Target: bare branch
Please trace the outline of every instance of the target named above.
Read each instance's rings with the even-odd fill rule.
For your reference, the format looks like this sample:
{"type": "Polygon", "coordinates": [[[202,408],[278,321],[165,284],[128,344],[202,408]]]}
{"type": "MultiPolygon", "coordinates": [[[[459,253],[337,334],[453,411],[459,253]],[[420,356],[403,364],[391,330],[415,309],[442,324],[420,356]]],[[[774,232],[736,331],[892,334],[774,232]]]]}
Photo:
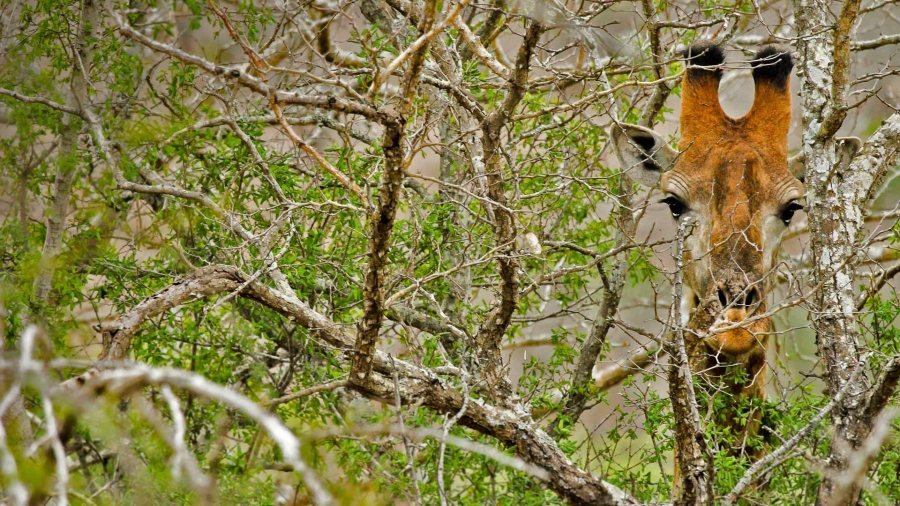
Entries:
{"type": "Polygon", "coordinates": [[[449,334],[460,340],[468,341],[470,339],[463,330],[449,323],[446,323],[411,308],[395,304],[387,306],[390,308],[387,315],[390,319],[408,324],[413,327],[435,335],[444,333],[449,334]]]}
{"type": "Polygon", "coordinates": [[[848,497],[852,497],[856,491],[865,480],[873,459],[877,456],[886,441],[891,435],[893,431],[892,423],[900,414],[900,409],[892,408],[881,413],[872,423],[873,428],[864,444],[853,456],[845,473],[837,479],[838,485],[834,494],[830,499],[829,505],[838,506],[846,504],[848,497]]]}
{"type": "MultiPolygon", "coordinates": [[[[614,268],[608,276],[604,273],[601,263],[603,255],[594,260],[598,267],[603,281],[603,297],[592,325],[590,333],[582,346],[573,376],[571,388],[566,397],[566,401],[560,415],[574,423],[582,414],[592,393],[593,381],[593,369],[605,343],[621,298],[627,277],[628,259],[627,246],[635,232],[637,224],[630,205],[633,194],[631,178],[621,177],[619,186],[618,205],[615,214],[618,226],[616,230],[614,251],[617,251],[614,257],[614,268]]],[[[555,437],[560,424],[555,424],[552,432],[555,437]]]]}
{"type": "Polygon", "coordinates": [[[360,200],[365,208],[369,208],[371,205],[365,192],[351,179],[334,166],[330,161],[316,149],[308,144],[299,134],[297,134],[284,118],[281,108],[275,99],[274,95],[270,95],[270,104],[276,118],[283,130],[293,142],[299,148],[314,158],[321,167],[344,186],[354,193],[360,200]]]}
{"type": "MultiPolygon", "coordinates": [[[[28,504],[29,498],[28,491],[19,479],[18,468],[16,461],[8,444],[5,420],[4,423],[0,423],[0,467],[6,480],[6,493],[11,500],[11,504],[15,506],[23,506],[28,504]]],[[[4,417],[14,403],[19,399],[21,391],[20,385],[18,382],[8,387],[8,389],[0,402],[0,418],[4,417]]]]}
{"type": "MultiPolygon", "coordinates": [[[[654,73],[657,80],[661,79],[664,75],[662,47],[660,40],[660,31],[663,26],[672,26],[659,21],[655,7],[650,0],[641,0],[642,12],[648,26],[649,34],[651,55],[655,64],[654,73]]],[[[638,124],[647,127],[652,127],[656,120],[657,115],[664,105],[666,100],[674,87],[667,81],[660,81],[654,89],[649,100],[642,111],[638,124]]]]}
{"type": "Polygon", "coordinates": [[[3,88],[0,88],[0,95],[7,96],[24,103],[34,103],[44,105],[52,109],[82,118],[84,118],[82,110],[76,107],[72,107],[58,103],[42,97],[35,97],[23,95],[17,92],[3,88]]]}
{"type": "Polygon", "coordinates": [[[867,301],[878,293],[885,285],[889,281],[895,276],[900,273],[900,262],[884,270],[873,281],[870,287],[860,294],[856,301],[856,307],[857,311],[861,311],[864,308],[867,301]]]}
{"type": "Polygon", "coordinates": [[[371,120],[387,125],[396,123],[397,119],[390,113],[376,109],[366,105],[331,95],[305,95],[272,89],[266,84],[245,72],[235,69],[229,69],[215,64],[198,56],[190,54],[171,45],[159,42],[147,37],[127,24],[118,12],[110,10],[110,14],[118,26],[118,31],[125,36],[153,50],[166,54],[183,62],[197,67],[211,74],[221,76],[226,79],[230,79],[265,97],[272,96],[278,104],[301,105],[359,115],[371,120]]]}
{"type": "Polygon", "coordinates": [[[508,201],[505,192],[505,181],[502,171],[503,165],[500,136],[510,117],[524,96],[532,57],[543,30],[540,24],[529,20],[523,42],[518,51],[515,70],[511,76],[509,90],[500,107],[489,116],[482,125],[485,157],[485,170],[488,196],[500,206],[493,206],[493,226],[496,243],[502,248],[497,258],[500,270],[500,296],[497,306],[487,314],[476,338],[479,348],[479,361],[489,382],[497,388],[501,398],[509,397],[511,389],[507,379],[501,377],[500,342],[518,305],[519,287],[519,263],[512,254],[517,233],[513,214],[505,209],[508,201]]]}
{"type": "Polygon", "coordinates": [[[211,480],[201,472],[194,456],[190,453],[185,444],[186,426],[186,421],[177,397],[166,384],[161,390],[171,413],[174,427],[174,433],[171,439],[171,443],[174,453],[172,460],[173,474],[180,475],[184,472],[192,486],[203,495],[208,497],[211,493],[211,480]]]}
{"type": "MultiPolygon", "coordinates": [[[[395,218],[400,201],[400,190],[404,179],[405,141],[406,133],[405,126],[387,125],[382,142],[382,148],[385,160],[385,167],[379,192],[379,206],[371,218],[368,246],[368,265],[363,286],[363,313],[357,335],[351,373],[351,381],[357,384],[365,383],[373,367],[372,361],[383,319],[385,306],[384,286],[395,218]]],[[[431,37],[426,37],[411,56],[409,71],[405,77],[399,110],[402,123],[409,117],[431,37]]],[[[419,32],[425,35],[431,33],[436,15],[437,0],[428,0],[419,23],[419,32]]]]}
{"type": "Polygon", "coordinates": [[[664,345],[668,352],[670,359],[668,374],[669,396],[675,418],[675,462],[681,478],[676,478],[676,493],[679,501],[684,504],[712,504],[714,497],[713,486],[715,471],[701,424],[693,382],[690,362],[685,345],[684,328],[681,323],[680,311],[682,292],[682,278],[684,271],[684,243],[687,227],[693,227],[689,220],[682,220],[679,224],[675,256],[676,264],[675,279],[673,285],[673,298],[670,308],[668,327],[674,328],[671,341],[667,341],[664,345]]]}
{"type": "Polygon", "coordinates": [[[847,171],[850,187],[854,189],[852,196],[854,202],[861,206],[873,193],[877,182],[881,179],[888,168],[895,164],[900,156],[900,113],[895,113],[885,120],[863,145],[857,154],[852,160],[847,171]]]}
{"type": "Polygon", "coordinates": [[[345,379],[336,380],[306,388],[288,395],[260,403],[265,407],[275,406],[309,396],[313,394],[345,387],[349,385],[349,381],[345,379]]]}
{"type": "Polygon", "coordinates": [[[594,372],[593,377],[594,384],[592,388],[599,392],[608,390],[616,386],[629,377],[643,370],[655,362],[656,357],[659,353],[659,348],[653,347],[648,349],[642,348],[638,348],[632,351],[626,356],[616,361],[611,365],[604,368],[598,371],[594,372]]]}
{"type": "Polygon", "coordinates": [[[831,73],[831,100],[823,121],[819,134],[823,139],[833,136],[841,126],[846,116],[846,93],[849,87],[850,60],[851,48],[850,40],[851,36],[851,31],[858,17],[861,0],[845,0],[835,28],[831,73]]]}
{"type": "Polygon", "coordinates": [[[310,439],[321,439],[346,436],[368,436],[381,435],[404,436],[414,442],[423,442],[430,438],[452,445],[466,451],[484,456],[540,480],[550,480],[550,474],[544,469],[508,455],[492,447],[466,439],[444,433],[443,429],[434,429],[422,427],[408,428],[392,425],[366,425],[362,426],[345,427],[308,433],[306,437],[310,439]]]}
{"type": "Polygon", "coordinates": [[[504,79],[509,79],[511,71],[490,54],[486,48],[482,45],[475,35],[464,21],[460,19],[454,19],[454,26],[458,29],[461,36],[472,53],[486,66],[498,76],[504,79]]]}
{"type": "MultiPolygon", "coordinates": [[[[853,281],[856,267],[861,259],[856,239],[864,230],[862,204],[870,194],[876,176],[883,168],[881,164],[896,155],[896,145],[882,134],[900,128],[900,118],[892,117],[880,127],[882,135],[873,135],[847,167],[843,144],[833,137],[841,126],[846,115],[846,102],[851,52],[850,35],[859,11],[859,0],[848,0],[844,4],[832,39],[822,27],[831,27],[828,13],[812,0],[798,0],[795,10],[799,60],[798,73],[801,77],[803,120],[803,152],[805,159],[805,185],[810,205],[808,213],[812,255],[819,260],[813,264],[813,282],[821,286],[813,301],[811,312],[828,392],[833,396],[845,388],[849,389],[841,404],[831,414],[835,434],[829,452],[830,473],[824,475],[817,494],[819,506],[829,503],[837,486],[834,476],[848,468],[853,451],[863,443],[872,421],[862,419],[868,383],[866,376],[850,381],[860,359],[862,341],[855,309],[857,296],[853,281]]],[[[862,488],[858,486],[849,494],[847,504],[855,503],[862,488]]]]}
{"type": "Polygon", "coordinates": [[[880,379],[873,387],[869,394],[866,404],[863,416],[868,420],[874,420],[882,414],[882,412],[888,404],[900,384],[900,356],[895,356],[889,360],[883,368],[883,371],[880,379]]]}
{"type": "Polygon", "coordinates": [[[61,440],[51,400],[44,390],[42,397],[42,406],[44,410],[44,420],[53,456],[56,466],[56,497],[59,504],[64,506],[68,504],[68,489],[69,475],[65,449],[61,440]]]}
{"type": "Polygon", "coordinates": [[[859,41],[853,41],[850,48],[854,51],[861,51],[875,49],[888,45],[900,44],[900,34],[895,34],[893,35],[885,35],[873,40],[859,41]]]}
{"type": "MultiPolygon", "coordinates": [[[[583,471],[563,454],[550,437],[515,409],[499,408],[486,403],[470,403],[460,423],[514,448],[521,458],[548,471],[553,476],[547,483],[553,490],[572,504],[582,505],[633,506],[639,504],[619,490],[583,471]]],[[[462,406],[463,397],[452,384],[439,377],[436,373],[394,358],[377,350],[374,355],[374,373],[365,385],[353,387],[368,397],[379,400],[394,399],[393,370],[398,372],[402,402],[421,402],[440,413],[458,413],[462,406]]],[[[210,266],[199,270],[183,281],[178,282],[150,297],[138,306],[143,309],[123,315],[109,329],[120,328],[111,339],[133,334],[143,322],[183,301],[193,300],[197,295],[208,296],[234,290],[246,279],[246,275],[231,266],[210,266]]],[[[354,339],[341,327],[300,301],[288,297],[258,282],[247,285],[241,295],[269,307],[301,325],[313,335],[348,356],[352,355],[354,339]]],[[[76,390],[93,378],[102,377],[100,384],[117,384],[119,390],[135,388],[152,380],[163,381],[179,388],[186,388],[185,382],[194,376],[176,371],[154,370],[141,366],[134,370],[120,369],[108,372],[92,371],[67,381],[60,386],[61,391],[76,390]]],[[[198,395],[210,395],[204,388],[198,395]]]]}
{"type": "MultiPolygon", "coordinates": [[[[384,68],[377,73],[368,93],[371,96],[378,92],[385,80],[389,77],[407,60],[413,55],[417,53],[423,55],[429,43],[446,28],[448,24],[454,23],[459,15],[468,4],[470,0],[459,0],[455,7],[441,22],[434,26],[426,28],[427,32],[424,33],[384,68]]],[[[434,23],[432,19],[428,24],[434,23]]],[[[425,12],[429,11],[427,6],[425,12]]]]}

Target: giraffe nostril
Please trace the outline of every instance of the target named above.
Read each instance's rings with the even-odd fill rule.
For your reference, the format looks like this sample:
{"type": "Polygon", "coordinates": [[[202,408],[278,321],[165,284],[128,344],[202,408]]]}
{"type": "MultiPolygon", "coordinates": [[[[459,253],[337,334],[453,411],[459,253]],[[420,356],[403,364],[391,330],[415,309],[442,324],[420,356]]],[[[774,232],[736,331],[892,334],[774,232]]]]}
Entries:
{"type": "Polygon", "coordinates": [[[728,306],[729,304],[729,298],[726,293],[726,291],[720,288],[719,290],[718,288],[717,294],[719,302],[723,308],[728,306]]]}
{"type": "Polygon", "coordinates": [[[723,308],[742,309],[747,310],[751,309],[761,301],[760,291],[755,287],[749,287],[733,296],[732,296],[726,288],[721,288],[717,290],[717,296],[719,302],[723,308]]]}
{"type": "Polygon", "coordinates": [[[744,297],[744,304],[746,308],[751,308],[759,303],[761,299],[759,291],[755,286],[748,288],[744,297]]]}
{"type": "Polygon", "coordinates": [[[733,304],[735,308],[738,308],[748,310],[753,308],[761,299],[759,292],[756,287],[748,287],[741,293],[737,297],[733,304]]]}

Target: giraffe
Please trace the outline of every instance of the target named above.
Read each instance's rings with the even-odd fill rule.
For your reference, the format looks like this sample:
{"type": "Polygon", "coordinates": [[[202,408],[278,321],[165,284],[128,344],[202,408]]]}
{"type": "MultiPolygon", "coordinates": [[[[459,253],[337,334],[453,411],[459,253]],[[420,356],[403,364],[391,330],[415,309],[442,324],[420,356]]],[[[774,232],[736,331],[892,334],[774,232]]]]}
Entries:
{"type": "MultiPolygon", "coordinates": [[[[725,392],[729,396],[726,405],[736,406],[737,399],[765,399],[766,353],[772,326],[769,319],[757,317],[766,312],[767,296],[773,285],[772,273],[783,234],[801,205],[805,190],[801,170],[789,163],[787,140],[791,117],[790,74],[794,63],[789,53],[773,46],[760,50],[751,63],[756,95],[751,110],[742,118],[731,118],[721,109],[718,92],[725,55],[721,46],[701,41],[683,51],[688,65],[682,83],[681,139],[677,150],[672,149],[660,135],[644,127],[622,124],[614,125],[610,136],[622,167],[639,183],[660,189],[675,221],[683,224],[687,219],[691,230],[685,238],[683,282],[690,317],[684,339],[692,371],[703,379],[709,391],[725,392]],[[730,327],[747,320],[745,325],[720,332],[709,332],[714,325],[730,327]]],[[[736,413],[727,409],[717,414],[715,424],[729,428],[739,443],[758,433],[761,415],[757,409],[742,423],[736,413]]],[[[750,452],[752,459],[761,456],[761,448],[750,452]]],[[[729,451],[743,451],[742,447],[731,447],[729,451]]]]}

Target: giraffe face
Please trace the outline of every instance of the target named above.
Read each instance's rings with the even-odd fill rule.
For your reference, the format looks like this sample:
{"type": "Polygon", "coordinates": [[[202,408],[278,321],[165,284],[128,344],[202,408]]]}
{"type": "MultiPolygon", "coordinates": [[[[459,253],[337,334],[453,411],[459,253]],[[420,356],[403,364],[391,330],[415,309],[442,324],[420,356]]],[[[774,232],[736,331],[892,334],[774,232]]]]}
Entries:
{"type": "MultiPolygon", "coordinates": [[[[745,117],[737,119],[726,116],[718,102],[718,90],[724,54],[718,46],[697,43],[684,53],[690,64],[682,84],[681,138],[678,151],[672,150],[661,137],[647,129],[631,126],[613,127],[613,141],[624,170],[632,172],[637,180],[647,184],[658,184],[676,222],[686,226],[684,283],[690,290],[695,305],[702,300],[717,306],[720,321],[739,322],[764,311],[772,272],[783,235],[795,212],[800,208],[805,186],[789,169],[787,154],[787,135],[790,122],[790,99],[788,82],[792,64],[790,56],[774,48],[763,49],[753,61],[756,95],[752,109],[745,117]]],[[[768,331],[770,323],[762,318],[744,327],[716,334],[713,347],[730,356],[764,352],[765,338],[758,335],[768,331]]]]}
{"type": "MultiPolygon", "coordinates": [[[[719,143],[701,156],[687,157],[661,178],[660,187],[676,222],[689,224],[684,246],[684,282],[696,299],[711,299],[720,306],[725,320],[732,322],[741,321],[766,310],[765,294],[770,290],[776,256],[781,244],[783,235],[800,205],[804,192],[803,184],[787,170],[785,157],[773,158],[757,150],[747,141],[737,136],[719,143]]],[[[762,339],[757,338],[757,334],[768,330],[768,323],[760,320],[744,328],[731,330],[720,335],[718,343],[722,351],[730,355],[739,355],[761,346],[762,339]]]]}

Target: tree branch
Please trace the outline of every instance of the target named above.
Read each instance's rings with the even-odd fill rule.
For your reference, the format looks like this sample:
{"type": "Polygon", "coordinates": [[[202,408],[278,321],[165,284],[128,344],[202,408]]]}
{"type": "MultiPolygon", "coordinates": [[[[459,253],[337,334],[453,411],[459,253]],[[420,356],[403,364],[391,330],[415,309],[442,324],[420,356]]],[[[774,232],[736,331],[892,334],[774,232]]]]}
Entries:
{"type": "Polygon", "coordinates": [[[250,400],[232,390],[209,381],[201,376],[186,371],[152,368],[145,365],[135,365],[130,367],[100,372],[86,386],[88,392],[110,394],[122,397],[128,393],[149,385],[167,385],[189,391],[196,395],[216,400],[242,413],[260,425],[280,448],[285,462],[299,473],[317,505],[328,505],[335,504],[334,498],[303,460],[300,452],[301,446],[299,439],[279,419],[250,400]]]}
{"type": "MultiPolygon", "coordinates": [[[[751,483],[754,477],[764,468],[784,456],[812,432],[815,427],[838,406],[842,403],[844,397],[848,391],[849,381],[847,386],[838,392],[803,428],[798,431],[778,448],[750,466],[739,481],[725,499],[726,504],[732,504],[751,483]]],[[[864,359],[853,373],[851,378],[859,378],[864,370],[864,359]]]]}
{"type": "MultiPolygon", "coordinates": [[[[420,29],[421,36],[409,46],[383,69],[379,69],[368,92],[371,97],[378,92],[385,80],[389,77],[407,60],[417,53],[424,62],[424,55],[430,42],[446,28],[448,24],[453,23],[468,4],[470,0],[459,0],[454,9],[439,23],[433,27],[434,17],[426,16],[425,21],[429,27],[424,31],[420,29]]],[[[413,68],[420,66],[422,62],[409,66],[413,68]]],[[[426,2],[426,13],[430,10],[428,6],[431,2],[426,2]]]]}
{"type": "Polygon", "coordinates": [[[900,44],[900,34],[896,34],[892,35],[886,35],[882,36],[877,39],[862,41],[853,41],[850,48],[854,51],[861,51],[874,49],[888,45],[900,44]]]}
{"type": "MultiPolygon", "coordinates": [[[[584,411],[588,400],[594,392],[593,370],[613,323],[624,288],[627,277],[629,255],[626,247],[636,230],[636,221],[633,216],[631,205],[633,181],[626,177],[620,177],[615,215],[616,221],[614,266],[609,276],[605,275],[601,263],[597,263],[603,283],[602,293],[603,297],[592,325],[591,330],[580,351],[577,363],[573,374],[572,383],[562,410],[560,416],[568,421],[567,426],[576,422],[584,411]]],[[[556,423],[550,431],[555,438],[560,435],[561,424],[556,423]]]]}
{"type": "Polygon", "coordinates": [[[305,95],[281,90],[272,89],[269,85],[250,75],[237,69],[230,69],[213,63],[198,56],[186,52],[171,45],[159,42],[147,37],[130,26],[118,12],[110,10],[110,14],[114,20],[121,34],[153,50],[170,56],[180,61],[197,67],[209,73],[233,80],[245,87],[265,97],[272,96],[279,104],[299,105],[332,110],[345,113],[358,115],[387,126],[397,123],[398,119],[390,113],[340,97],[328,94],[305,95]]]}
{"type": "MultiPolygon", "coordinates": [[[[859,259],[857,239],[864,229],[862,203],[870,193],[874,179],[886,157],[895,155],[888,152],[892,143],[872,137],[864,148],[847,167],[843,143],[833,137],[843,123],[850,62],[850,34],[859,12],[859,0],[847,0],[844,4],[832,38],[822,28],[830,25],[829,14],[816,0],[796,0],[795,9],[803,117],[803,152],[805,159],[805,181],[809,205],[808,215],[812,254],[817,260],[813,267],[813,282],[822,286],[815,295],[811,311],[820,360],[824,362],[825,380],[828,392],[833,396],[845,388],[849,389],[840,404],[832,411],[834,434],[829,451],[829,472],[824,475],[817,494],[817,506],[829,504],[838,485],[834,477],[847,469],[853,452],[864,440],[872,421],[862,418],[869,381],[865,375],[851,381],[851,375],[860,361],[861,341],[855,309],[856,295],[853,279],[859,259]]],[[[860,492],[859,485],[848,494],[847,504],[855,504],[860,492]]],[[[900,124],[900,118],[881,126],[883,133],[900,124]]]]}
{"type": "Polygon", "coordinates": [[[649,0],[641,0],[642,12],[649,29],[650,46],[651,56],[654,62],[654,74],[658,82],[642,111],[637,125],[652,128],[660,111],[674,88],[673,83],[660,79],[664,77],[665,71],[663,64],[663,51],[660,39],[660,32],[661,28],[668,25],[659,21],[654,4],[649,0]]]}
{"type": "MultiPolygon", "coordinates": [[[[400,124],[387,125],[382,142],[385,163],[385,167],[379,192],[379,205],[371,220],[368,247],[368,265],[363,286],[363,314],[356,339],[350,379],[354,384],[363,385],[372,371],[372,361],[384,315],[384,299],[385,271],[388,265],[392,234],[404,176],[406,122],[412,111],[412,107],[429,44],[431,38],[425,38],[410,57],[409,69],[405,76],[399,109],[400,124]]],[[[437,0],[427,0],[419,26],[419,32],[425,35],[431,33],[436,15],[437,0]]]]}
{"type": "Polygon", "coordinates": [[[900,356],[893,356],[884,367],[881,378],[873,387],[866,402],[863,416],[868,420],[874,420],[879,416],[890,401],[900,384],[900,356]]]}
{"type": "Polygon", "coordinates": [[[348,386],[351,383],[345,379],[331,381],[323,384],[321,384],[312,386],[272,400],[262,402],[261,405],[265,407],[275,406],[306,397],[319,392],[328,391],[348,386]]]}
{"type": "Polygon", "coordinates": [[[852,198],[857,205],[863,205],[872,195],[887,169],[896,164],[900,156],[900,113],[895,113],[885,120],[869,138],[851,161],[845,175],[848,179],[848,186],[854,190],[853,194],[844,196],[852,198]]]}
{"type": "Polygon", "coordinates": [[[76,116],[80,118],[84,118],[83,111],[79,108],[61,104],[42,97],[36,97],[23,95],[17,92],[3,88],[0,88],[0,95],[7,96],[24,103],[45,105],[50,108],[67,114],[76,116]]]}
{"type": "Polygon", "coordinates": [[[861,0],[845,0],[840,15],[836,24],[833,45],[831,73],[831,100],[826,109],[826,113],[819,134],[823,138],[830,138],[839,130],[846,116],[846,95],[849,85],[851,43],[851,32],[858,16],[861,0]]]}
{"type": "Polygon", "coordinates": [[[692,226],[688,220],[681,220],[678,230],[675,257],[676,264],[675,279],[673,285],[673,296],[669,317],[669,327],[675,329],[671,334],[672,338],[664,343],[664,347],[668,352],[670,362],[668,372],[669,395],[675,420],[675,435],[676,495],[678,504],[691,505],[712,505],[714,500],[714,489],[715,471],[701,424],[693,382],[690,360],[687,353],[680,311],[684,268],[684,242],[687,227],[692,226]]]}
{"type": "MultiPolygon", "coordinates": [[[[552,439],[517,408],[500,408],[484,402],[470,402],[460,423],[515,449],[516,454],[528,462],[545,470],[549,473],[548,486],[560,496],[574,505],[637,506],[637,502],[618,489],[582,470],[562,453],[552,439]]],[[[450,383],[428,369],[418,367],[376,350],[373,359],[373,374],[365,385],[352,385],[355,389],[372,399],[393,403],[395,391],[392,375],[397,371],[402,401],[406,403],[420,403],[440,413],[458,413],[464,401],[462,394],[450,383]]],[[[110,340],[119,341],[115,348],[127,354],[126,344],[145,321],[199,296],[207,297],[234,290],[246,282],[248,276],[234,267],[217,265],[203,268],[149,297],[102,329],[110,331],[110,340]]],[[[301,301],[291,298],[257,281],[246,284],[240,295],[268,307],[302,326],[315,338],[340,351],[348,358],[352,355],[354,339],[345,330],[301,301]]],[[[76,390],[94,378],[105,374],[96,369],[64,382],[59,388],[63,392],[76,390]]],[[[105,383],[112,379],[142,381],[146,374],[125,371],[124,376],[106,376],[105,383]]],[[[105,353],[105,357],[98,366],[102,368],[115,363],[110,359],[111,353],[105,353]]],[[[181,388],[182,383],[172,385],[181,388]]]]}
{"type": "Polygon", "coordinates": [[[509,79],[510,74],[510,70],[497,60],[481,43],[476,37],[463,19],[455,19],[453,25],[458,29],[462,39],[465,42],[470,53],[475,55],[482,63],[498,76],[504,79],[509,79]]]}
{"type": "Polygon", "coordinates": [[[519,287],[519,263],[513,254],[517,234],[514,216],[507,208],[508,200],[505,193],[505,179],[502,172],[503,164],[502,150],[500,137],[502,129],[507,125],[512,114],[525,94],[531,59],[543,30],[540,24],[529,20],[523,42],[518,51],[515,70],[510,79],[508,92],[498,110],[494,111],[482,124],[488,197],[499,204],[492,207],[494,219],[492,223],[496,242],[501,249],[497,257],[500,273],[500,303],[487,314],[476,338],[478,345],[478,357],[482,371],[490,384],[498,389],[499,397],[508,399],[511,394],[511,386],[501,373],[500,342],[518,305],[519,287]]]}
{"type": "Polygon", "coordinates": [[[592,388],[599,392],[606,391],[616,386],[629,377],[643,370],[646,370],[650,365],[655,363],[656,356],[659,354],[660,349],[654,346],[648,349],[642,347],[631,351],[628,355],[616,361],[612,364],[600,370],[593,374],[593,378],[594,384],[592,388]]]}

